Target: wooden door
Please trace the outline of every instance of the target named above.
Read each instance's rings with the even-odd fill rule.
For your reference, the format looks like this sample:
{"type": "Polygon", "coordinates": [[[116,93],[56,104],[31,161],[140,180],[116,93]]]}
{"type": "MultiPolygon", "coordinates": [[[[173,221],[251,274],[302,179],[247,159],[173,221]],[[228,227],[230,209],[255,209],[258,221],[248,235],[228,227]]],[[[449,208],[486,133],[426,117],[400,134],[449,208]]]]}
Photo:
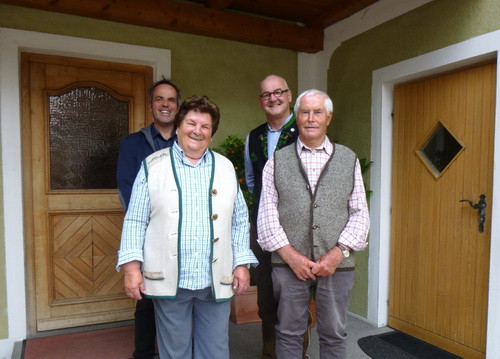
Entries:
{"type": "Polygon", "coordinates": [[[485,358],[488,295],[493,154],[496,64],[490,63],[399,86],[395,90],[392,198],[389,326],[400,330],[465,358],[485,358]],[[465,199],[478,203],[480,194],[485,194],[487,205],[484,232],[479,231],[478,210],[472,209],[467,202],[458,202],[465,199]]]}
{"type": "Polygon", "coordinates": [[[116,164],[120,139],[129,132],[136,131],[149,122],[149,110],[147,104],[147,90],[152,81],[152,71],[150,67],[38,54],[22,53],[22,92],[23,186],[25,201],[25,232],[28,270],[29,326],[31,332],[123,320],[132,318],[135,304],[123,294],[122,274],[115,271],[123,217],[116,187],[116,164]]]}

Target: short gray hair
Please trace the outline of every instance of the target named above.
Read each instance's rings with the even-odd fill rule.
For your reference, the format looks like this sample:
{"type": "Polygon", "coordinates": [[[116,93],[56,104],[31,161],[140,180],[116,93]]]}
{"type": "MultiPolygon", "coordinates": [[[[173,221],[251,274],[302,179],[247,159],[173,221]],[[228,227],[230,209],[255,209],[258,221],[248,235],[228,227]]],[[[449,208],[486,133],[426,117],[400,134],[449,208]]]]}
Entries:
{"type": "Polygon", "coordinates": [[[297,117],[301,99],[306,96],[320,95],[324,97],[324,107],[328,115],[329,114],[333,113],[333,103],[330,97],[325,92],[316,89],[312,89],[304,91],[297,97],[294,107],[294,112],[297,117]]]}

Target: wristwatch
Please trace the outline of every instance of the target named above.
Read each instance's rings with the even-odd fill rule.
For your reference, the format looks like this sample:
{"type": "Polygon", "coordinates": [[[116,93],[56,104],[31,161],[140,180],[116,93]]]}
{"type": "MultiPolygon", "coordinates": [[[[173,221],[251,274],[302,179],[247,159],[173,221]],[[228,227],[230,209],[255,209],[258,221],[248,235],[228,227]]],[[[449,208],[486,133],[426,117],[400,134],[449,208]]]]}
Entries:
{"type": "Polygon", "coordinates": [[[342,245],[338,243],[337,242],[336,247],[338,247],[340,249],[344,258],[344,259],[349,257],[350,256],[350,252],[347,248],[342,245]]]}

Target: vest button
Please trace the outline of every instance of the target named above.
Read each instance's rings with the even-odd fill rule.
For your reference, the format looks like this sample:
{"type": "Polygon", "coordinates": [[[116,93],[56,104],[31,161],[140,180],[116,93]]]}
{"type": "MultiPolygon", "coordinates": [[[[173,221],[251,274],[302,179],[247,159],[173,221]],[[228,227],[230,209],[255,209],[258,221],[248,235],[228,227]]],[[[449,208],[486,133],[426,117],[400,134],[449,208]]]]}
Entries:
{"type": "Polygon", "coordinates": [[[309,190],[310,190],[310,186],[308,185],[306,185],[306,189],[309,190]]]}
{"type": "Polygon", "coordinates": [[[219,239],[219,237],[217,237],[213,239],[213,243],[216,243],[219,239]]]}
{"type": "Polygon", "coordinates": [[[216,220],[218,218],[218,214],[213,214],[211,218],[212,220],[216,220]]]}
{"type": "Polygon", "coordinates": [[[211,195],[213,196],[217,195],[217,190],[216,189],[212,189],[211,191],[211,195]]]}
{"type": "Polygon", "coordinates": [[[317,225],[313,225],[312,228],[312,229],[316,229],[319,227],[317,225]]]}
{"type": "Polygon", "coordinates": [[[315,203],[313,207],[316,208],[319,206],[316,204],[315,203]]]}

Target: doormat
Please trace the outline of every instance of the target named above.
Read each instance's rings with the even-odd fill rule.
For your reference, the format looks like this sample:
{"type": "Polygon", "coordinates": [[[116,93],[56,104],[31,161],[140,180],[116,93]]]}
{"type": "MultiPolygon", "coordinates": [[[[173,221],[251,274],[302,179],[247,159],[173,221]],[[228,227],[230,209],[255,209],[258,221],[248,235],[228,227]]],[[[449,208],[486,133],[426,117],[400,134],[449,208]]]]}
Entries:
{"type": "Polygon", "coordinates": [[[67,334],[38,338],[28,339],[24,341],[22,359],[95,359],[124,359],[131,358],[134,350],[134,326],[124,326],[115,328],[67,334]]]}
{"type": "Polygon", "coordinates": [[[457,356],[416,338],[398,331],[386,333],[377,335],[364,337],[358,340],[359,347],[369,356],[374,359],[457,359],[461,359],[461,357],[457,356]]]}

